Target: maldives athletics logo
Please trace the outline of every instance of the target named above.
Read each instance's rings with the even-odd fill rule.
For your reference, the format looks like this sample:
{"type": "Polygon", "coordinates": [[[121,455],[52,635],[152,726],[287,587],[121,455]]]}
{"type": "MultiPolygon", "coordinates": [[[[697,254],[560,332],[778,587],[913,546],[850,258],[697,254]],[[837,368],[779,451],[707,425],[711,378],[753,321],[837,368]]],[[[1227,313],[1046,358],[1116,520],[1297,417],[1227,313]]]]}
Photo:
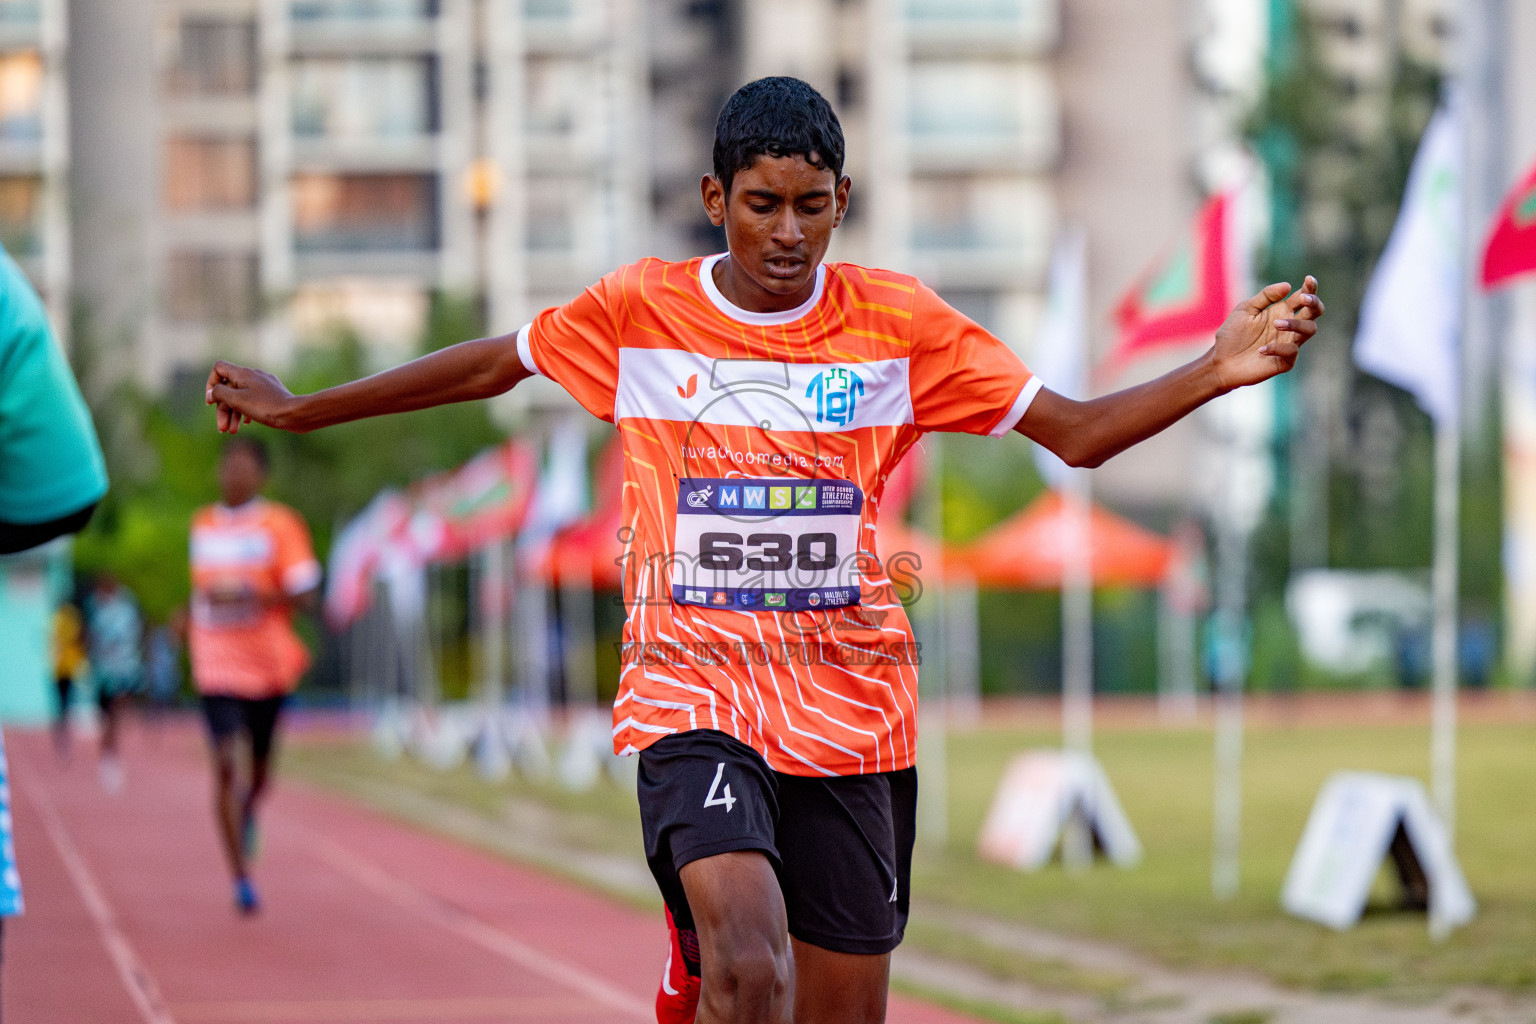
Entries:
{"type": "Polygon", "coordinates": [[[865,386],[858,374],[843,367],[835,367],[819,373],[810,383],[805,393],[807,397],[815,397],[817,422],[829,422],[839,426],[848,426],[854,420],[858,398],[865,393],[865,386]]]}

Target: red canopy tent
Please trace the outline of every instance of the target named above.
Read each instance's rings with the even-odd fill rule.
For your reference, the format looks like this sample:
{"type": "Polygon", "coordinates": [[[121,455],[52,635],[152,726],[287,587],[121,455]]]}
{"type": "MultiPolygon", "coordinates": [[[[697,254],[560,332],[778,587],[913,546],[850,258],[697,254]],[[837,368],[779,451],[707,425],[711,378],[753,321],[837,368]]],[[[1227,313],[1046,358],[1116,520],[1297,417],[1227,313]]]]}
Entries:
{"type": "Polygon", "coordinates": [[[956,560],[954,545],[945,544],[901,521],[899,514],[882,515],[878,523],[875,552],[886,574],[896,582],[903,578],[908,579],[948,581],[959,572],[968,572],[967,568],[956,560]]]}
{"type": "MultiPolygon", "coordinates": [[[[1064,568],[1065,540],[1070,529],[1062,496],[1054,491],[1046,493],[1029,506],[970,543],[953,550],[953,562],[967,568],[979,586],[1022,589],[1055,589],[1061,586],[1064,568]]],[[[1088,534],[1091,552],[1092,580],[1096,586],[1156,587],[1163,582],[1176,554],[1174,542],[1097,506],[1091,508],[1088,534]]]]}

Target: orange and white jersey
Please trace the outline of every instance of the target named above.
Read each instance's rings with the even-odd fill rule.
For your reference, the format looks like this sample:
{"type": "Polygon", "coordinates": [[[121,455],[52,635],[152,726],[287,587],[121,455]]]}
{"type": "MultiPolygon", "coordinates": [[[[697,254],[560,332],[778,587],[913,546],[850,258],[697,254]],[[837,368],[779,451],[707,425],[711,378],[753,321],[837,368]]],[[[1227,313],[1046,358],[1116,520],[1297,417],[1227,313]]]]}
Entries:
{"type": "Polygon", "coordinates": [[[192,520],[190,544],[192,587],[189,646],[193,680],[198,692],[263,699],[291,692],[309,664],[309,655],[292,629],[290,609],[277,598],[305,593],[320,583],[321,568],[313,553],[309,532],[300,515],[284,505],[257,498],[235,509],[216,504],[199,510],[192,520]]]}
{"type": "Polygon", "coordinates": [[[625,454],[621,533],[627,614],[614,721],[615,750],[632,753],[669,734],[699,728],[722,730],[758,750],[775,770],[798,775],[845,775],[901,769],[914,763],[918,648],[891,577],[901,572],[875,558],[875,521],[885,481],[904,454],[925,430],[1004,435],[1022,416],[1041,385],[1008,348],[910,276],[840,263],[819,267],[814,294],[799,309],[759,314],[732,306],[713,284],[714,257],[673,263],[652,259],[616,270],[564,307],[546,310],[518,334],[519,352],[526,367],[559,383],[591,413],[618,426],[625,454]]]}

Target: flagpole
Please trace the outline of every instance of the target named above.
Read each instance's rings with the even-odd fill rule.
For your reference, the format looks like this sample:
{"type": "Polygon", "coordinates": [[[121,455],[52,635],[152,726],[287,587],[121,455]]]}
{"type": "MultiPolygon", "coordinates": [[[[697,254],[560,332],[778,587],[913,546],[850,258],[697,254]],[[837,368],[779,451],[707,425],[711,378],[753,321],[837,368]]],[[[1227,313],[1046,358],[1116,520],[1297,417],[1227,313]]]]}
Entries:
{"type": "Polygon", "coordinates": [[[923,567],[930,573],[923,587],[925,639],[919,649],[919,693],[918,754],[923,773],[918,798],[918,831],[926,846],[941,851],[949,839],[947,763],[947,709],[946,602],[943,559],[944,529],[943,496],[943,460],[941,435],[931,435],[924,441],[929,480],[924,512],[925,525],[934,542],[937,564],[923,567]]]}
{"type": "Polygon", "coordinates": [[[1456,775],[1457,614],[1458,580],[1460,447],[1459,430],[1454,420],[1439,419],[1435,428],[1435,543],[1432,574],[1434,620],[1432,637],[1433,697],[1431,724],[1431,785],[1433,798],[1449,839],[1454,839],[1456,775]]]}
{"type": "MultiPolygon", "coordinates": [[[[1062,491],[1067,530],[1063,540],[1061,604],[1063,657],[1062,728],[1064,750],[1080,759],[1092,757],[1092,692],[1093,688],[1092,583],[1090,524],[1091,479],[1086,468],[1068,469],[1062,491]]],[[[1067,819],[1062,840],[1062,860],[1069,871],[1082,871],[1092,863],[1091,809],[1083,808],[1084,813],[1067,819]]]]}
{"type": "Polygon", "coordinates": [[[1213,665],[1214,751],[1212,894],[1219,900],[1234,898],[1240,884],[1241,772],[1244,738],[1243,691],[1247,657],[1245,637],[1247,532],[1239,521],[1239,464],[1243,454],[1239,441],[1230,430],[1225,438],[1223,496],[1216,504],[1216,600],[1212,625],[1214,653],[1213,665]]]}

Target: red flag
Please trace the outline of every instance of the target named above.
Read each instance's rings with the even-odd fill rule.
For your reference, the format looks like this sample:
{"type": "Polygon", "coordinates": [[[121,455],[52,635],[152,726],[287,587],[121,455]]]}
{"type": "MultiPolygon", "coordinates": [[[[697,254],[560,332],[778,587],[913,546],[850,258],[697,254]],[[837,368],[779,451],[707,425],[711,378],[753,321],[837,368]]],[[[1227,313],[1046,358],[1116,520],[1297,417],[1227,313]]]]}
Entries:
{"type": "Polygon", "coordinates": [[[1495,219],[1484,252],[1481,273],[1481,285],[1487,289],[1503,283],[1516,276],[1536,270],[1536,166],[1527,175],[1506,198],[1495,219]]]}
{"type": "Polygon", "coordinates": [[[1122,298],[1114,314],[1120,337],[1100,366],[1100,373],[1113,373],[1137,358],[1163,348],[1205,339],[1219,328],[1236,302],[1239,251],[1232,234],[1234,194],[1225,190],[1212,197],[1200,211],[1186,236],[1154,264],[1122,298]]]}

